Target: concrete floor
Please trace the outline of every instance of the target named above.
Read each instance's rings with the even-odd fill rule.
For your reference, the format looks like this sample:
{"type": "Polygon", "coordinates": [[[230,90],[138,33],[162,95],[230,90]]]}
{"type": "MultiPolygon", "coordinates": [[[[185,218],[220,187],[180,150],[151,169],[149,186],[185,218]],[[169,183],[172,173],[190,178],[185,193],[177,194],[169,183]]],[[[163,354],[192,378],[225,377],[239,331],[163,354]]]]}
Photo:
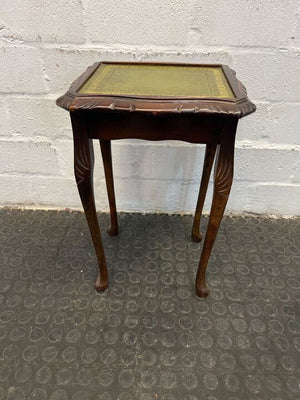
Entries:
{"type": "MultiPolygon", "coordinates": [[[[231,217],[224,218],[209,265],[208,276],[211,293],[207,299],[196,298],[194,291],[194,280],[201,247],[190,240],[192,216],[120,214],[121,231],[118,237],[107,237],[108,214],[99,214],[110,277],[109,290],[99,295],[92,289],[97,272],[96,260],[83,213],[78,212],[24,211],[1,209],[0,217],[0,399],[71,400],[95,399],[100,400],[199,400],[267,400],[300,399],[300,375],[299,371],[300,333],[299,309],[300,295],[300,220],[231,217]]],[[[207,224],[207,218],[203,219],[203,229],[207,224]]]]}

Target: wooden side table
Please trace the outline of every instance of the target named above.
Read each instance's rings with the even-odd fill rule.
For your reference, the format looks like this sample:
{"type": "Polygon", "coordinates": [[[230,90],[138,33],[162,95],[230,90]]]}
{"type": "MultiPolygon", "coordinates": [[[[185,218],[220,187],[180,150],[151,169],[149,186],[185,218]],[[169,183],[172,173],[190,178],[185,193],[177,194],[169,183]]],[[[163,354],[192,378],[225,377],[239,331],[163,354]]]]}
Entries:
{"type": "Polygon", "coordinates": [[[118,233],[118,226],[114,188],[111,152],[111,140],[134,138],[149,140],[180,140],[189,142],[207,144],[200,188],[192,230],[192,240],[199,242],[202,238],[200,231],[200,220],[212,166],[216,155],[213,198],[209,220],[196,278],[196,294],[201,297],[206,297],[209,291],[205,278],[206,269],[229,195],[233,177],[235,135],[239,119],[255,111],[255,105],[247,99],[246,89],[237,79],[234,71],[225,65],[140,63],[124,63],[102,62],[93,65],[72,84],[68,92],[57,100],[57,105],[69,111],[72,123],[74,142],[74,163],[75,177],[99,264],[99,273],[95,285],[97,291],[104,291],[108,284],[108,275],[103,247],[96,212],[93,188],[93,169],[94,161],[92,139],[100,139],[111,217],[111,225],[108,232],[113,236],[118,233]]]}

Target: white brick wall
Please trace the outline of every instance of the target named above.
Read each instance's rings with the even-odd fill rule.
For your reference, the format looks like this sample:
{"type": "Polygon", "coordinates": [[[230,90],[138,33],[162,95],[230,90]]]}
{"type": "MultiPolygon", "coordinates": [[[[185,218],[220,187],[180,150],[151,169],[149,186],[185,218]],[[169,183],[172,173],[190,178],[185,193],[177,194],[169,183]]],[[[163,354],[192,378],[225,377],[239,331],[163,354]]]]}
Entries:
{"type": "MultiPolygon", "coordinates": [[[[227,211],[296,215],[300,215],[300,37],[299,22],[300,6],[298,0],[252,0],[207,2],[203,0],[167,0],[163,1],[131,0],[117,2],[89,0],[78,0],[59,2],[55,0],[38,1],[2,0],[0,4],[0,188],[0,205],[21,205],[38,207],[77,208],[80,204],[73,176],[72,134],[68,114],[55,105],[55,99],[67,90],[71,82],[93,62],[101,60],[193,62],[225,63],[237,70],[238,77],[247,85],[249,97],[258,105],[256,113],[239,122],[236,155],[235,179],[227,211]]],[[[118,210],[130,211],[193,212],[197,197],[203,159],[203,147],[176,142],[160,142],[118,141],[113,144],[113,153],[118,210]]],[[[108,209],[99,145],[95,143],[96,162],[95,183],[97,206],[100,211],[108,209]]],[[[204,209],[209,210],[209,198],[204,209]]],[[[209,196],[213,193],[210,185],[209,196]]]]}

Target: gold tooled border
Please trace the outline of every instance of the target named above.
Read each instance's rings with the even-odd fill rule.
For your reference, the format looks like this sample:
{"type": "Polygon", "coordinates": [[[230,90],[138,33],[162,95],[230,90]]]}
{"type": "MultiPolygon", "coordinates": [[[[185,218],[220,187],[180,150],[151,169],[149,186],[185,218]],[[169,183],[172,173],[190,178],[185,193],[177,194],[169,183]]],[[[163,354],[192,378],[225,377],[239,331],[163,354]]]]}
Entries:
{"type": "MultiPolygon", "coordinates": [[[[96,70],[82,86],[79,91],[80,94],[109,95],[130,96],[138,95],[139,96],[158,96],[174,98],[181,98],[181,95],[170,95],[169,93],[149,94],[148,95],[144,92],[126,92],[110,90],[111,91],[102,91],[98,89],[101,84],[101,81],[114,69],[125,68],[131,67],[131,64],[122,65],[118,64],[103,64],[105,63],[99,65],[99,66],[96,70]]],[[[235,98],[231,88],[221,67],[197,67],[202,69],[205,68],[207,73],[209,69],[213,73],[219,95],[211,95],[211,98],[235,98]]],[[[158,67],[155,65],[139,65],[139,69],[154,69],[158,67]]],[[[189,70],[196,67],[188,66],[180,66],[180,69],[189,70]]],[[[169,65],[166,65],[162,67],[172,69],[177,67],[169,65]]],[[[197,98],[206,98],[210,96],[190,96],[197,98]]],[[[207,78],[208,84],[211,81],[207,78]]]]}

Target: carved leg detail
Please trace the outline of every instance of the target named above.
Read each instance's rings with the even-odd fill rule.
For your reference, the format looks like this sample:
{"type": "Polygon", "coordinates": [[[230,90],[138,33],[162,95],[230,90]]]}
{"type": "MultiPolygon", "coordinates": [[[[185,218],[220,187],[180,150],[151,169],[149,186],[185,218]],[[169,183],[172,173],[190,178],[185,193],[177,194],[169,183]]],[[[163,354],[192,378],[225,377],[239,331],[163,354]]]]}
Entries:
{"type": "Polygon", "coordinates": [[[199,193],[196,208],[191,235],[194,242],[200,242],[202,239],[202,235],[200,232],[200,222],[207,190],[208,185],[212,167],[215,155],[217,145],[215,143],[211,143],[206,145],[206,150],[205,155],[202,175],[199,193]]]}
{"type": "Polygon", "coordinates": [[[235,120],[228,120],[224,122],[220,145],[218,145],[217,156],[215,167],[214,188],[213,200],[207,230],[201,255],[196,280],[196,292],[199,297],[207,297],[209,293],[209,289],[206,282],[205,275],[208,262],[215,240],[224,212],[232,185],[234,160],[234,144],[237,121],[235,120]]]}
{"type": "Polygon", "coordinates": [[[74,141],[74,171],[78,189],[82,204],[88,224],[92,240],[94,245],[99,267],[99,272],[98,277],[95,283],[95,289],[98,291],[103,291],[107,288],[108,282],[108,275],[104,251],[99,226],[96,211],[93,186],[93,179],[94,157],[92,140],[88,138],[88,134],[84,115],[73,112],[70,113],[72,122],[74,141]]]}
{"type": "Polygon", "coordinates": [[[112,162],[111,151],[111,140],[100,140],[101,151],[102,155],[103,162],[105,174],[106,184],[109,202],[111,222],[108,232],[110,236],[114,236],[118,234],[118,224],[116,206],[114,187],[113,174],[112,162]]]}

